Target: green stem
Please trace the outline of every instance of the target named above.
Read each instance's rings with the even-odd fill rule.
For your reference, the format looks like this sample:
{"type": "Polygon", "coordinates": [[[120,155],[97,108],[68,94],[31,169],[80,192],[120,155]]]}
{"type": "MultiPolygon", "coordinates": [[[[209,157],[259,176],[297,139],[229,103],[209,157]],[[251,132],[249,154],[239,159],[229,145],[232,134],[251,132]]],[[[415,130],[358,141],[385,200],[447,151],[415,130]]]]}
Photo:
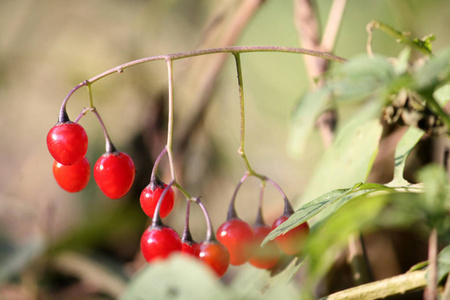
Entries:
{"type": "Polygon", "coordinates": [[[376,21],[372,21],[367,25],[368,39],[367,47],[370,55],[372,54],[371,46],[372,40],[372,29],[378,29],[390,35],[395,38],[399,42],[405,44],[427,55],[432,55],[431,51],[426,47],[422,45],[420,40],[410,38],[408,34],[397,30],[390,26],[381,22],[376,21]]]}
{"type": "Polygon", "coordinates": [[[168,58],[166,60],[167,65],[168,77],[168,122],[167,141],[166,148],[169,161],[171,176],[172,180],[176,181],[172,150],[173,140],[173,124],[174,114],[173,112],[174,108],[173,93],[174,95],[173,78],[173,66],[172,59],[168,58]]]}

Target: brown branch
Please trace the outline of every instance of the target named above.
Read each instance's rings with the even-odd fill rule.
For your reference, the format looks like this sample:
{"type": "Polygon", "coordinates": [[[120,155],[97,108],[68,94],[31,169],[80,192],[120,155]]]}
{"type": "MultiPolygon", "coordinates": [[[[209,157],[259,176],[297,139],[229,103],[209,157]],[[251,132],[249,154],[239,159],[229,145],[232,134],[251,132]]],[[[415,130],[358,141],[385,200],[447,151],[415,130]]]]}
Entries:
{"type": "MultiPolygon", "coordinates": [[[[186,123],[185,129],[175,140],[179,141],[176,152],[181,152],[185,150],[192,136],[202,121],[211,101],[212,96],[218,76],[227,58],[226,54],[210,57],[209,61],[202,61],[203,70],[193,67],[191,74],[195,75],[190,77],[195,79],[198,85],[196,91],[192,92],[192,85],[188,83],[187,86],[190,94],[197,98],[197,108],[186,123]]],[[[228,23],[225,22],[222,24],[224,32],[220,35],[219,47],[225,47],[233,45],[237,40],[245,27],[259,8],[265,1],[263,0],[248,0],[243,2],[234,14],[234,18],[228,23]]],[[[223,17],[220,11],[220,17],[213,18],[215,21],[223,17]]],[[[212,38],[204,38],[205,41],[210,41],[212,38]]],[[[207,31],[216,34],[216,31],[211,31],[207,31]]]]}
{"type": "Polygon", "coordinates": [[[424,300],[436,300],[438,295],[437,286],[437,267],[438,269],[437,260],[438,244],[437,237],[437,233],[436,229],[433,229],[430,234],[429,240],[428,251],[428,260],[429,264],[428,283],[425,289],[424,294],[424,300]]]}
{"type": "Polygon", "coordinates": [[[425,287],[427,283],[426,274],[426,270],[421,270],[419,271],[411,272],[386,279],[377,281],[352,288],[335,293],[321,299],[322,300],[367,300],[382,299],[394,295],[403,294],[407,292],[421,289],[425,287]]]}

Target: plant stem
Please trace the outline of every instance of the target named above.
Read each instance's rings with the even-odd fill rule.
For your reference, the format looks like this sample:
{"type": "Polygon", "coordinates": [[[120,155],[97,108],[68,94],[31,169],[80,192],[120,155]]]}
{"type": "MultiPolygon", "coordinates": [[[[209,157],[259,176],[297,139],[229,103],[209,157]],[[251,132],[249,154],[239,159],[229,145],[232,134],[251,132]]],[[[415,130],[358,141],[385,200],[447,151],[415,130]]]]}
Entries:
{"type": "Polygon", "coordinates": [[[105,125],[104,125],[103,121],[95,107],[92,107],[91,110],[97,118],[100,124],[104,134],[105,139],[105,143],[106,153],[112,153],[117,151],[110,138],[105,125]]]}
{"type": "Polygon", "coordinates": [[[335,293],[320,299],[321,300],[370,300],[386,298],[386,297],[394,295],[403,294],[406,292],[412,291],[424,288],[427,283],[426,274],[426,270],[422,270],[418,271],[410,272],[404,274],[362,285],[335,293]]]}
{"type": "Polygon", "coordinates": [[[173,77],[173,66],[172,59],[168,58],[166,60],[167,65],[168,79],[168,123],[167,142],[166,147],[169,160],[171,176],[172,180],[176,181],[175,172],[173,158],[172,148],[173,140],[173,126],[174,112],[173,114],[174,107],[173,94],[174,96],[173,77]]]}
{"type": "Polygon", "coordinates": [[[162,223],[159,211],[162,205],[162,201],[168,192],[169,190],[175,182],[175,181],[171,180],[173,181],[169,182],[160,196],[157,203],[152,220],[152,226],[155,227],[161,224],[162,223]]]}
{"type": "Polygon", "coordinates": [[[248,172],[246,172],[239,182],[235,189],[233,193],[232,198],[230,202],[229,207],[227,214],[227,220],[230,220],[238,217],[235,207],[235,200],[238,192],[243,183],[250,175],[248,172]]]}
{"type": "Polygon", "coordinates": [[[150,182],[155,182],[156,180],[156,175],[159,164],[162,158],[167,151],[167,147],[165,147],[158,156],[153,166],[151,174],[150,182]]]}
{"type": "Polygon", "coordinates": [[[61,111],[65,110],[66,103],[73,94],[75,92],[80,88],[89,84],[91,84],[105,77],[115,73],[121,74],[127,68],[148,62],[160,60],[171,61],[204,55],[223,53],[229,53],[233,54],[240,53],[265,52],[291,53],[296,54],[301,54],[319,57],[324,59],[341,63],[347,61],[344,58],[325,52],[300,48],[276,46],[233,46],[231,47],[214,48],[208,49],[196,50],[166,55],[153,56],[139,59],[128,62],[115,67],[95,76],[88,80],[86,80],[74,87],[65,98],[61,106],[61,111]]]}
{"type": "Polygon", "coordinates": [[[368,33],[367,47],[367,51],[369,56],[373,56],[372,47],[371,47],[373,36],[373,29],[378,29],[388,34],[393,37],[399,42],[407,45],[427,55],[432,55],[429,49],[420,44],[418,40],[410,38],[408,33],[401,32],[388,25],[381,22],[376,21],[372,21],[367,25],[366,29],[368,33]]]}
{"type": "Polygon", "coordinates": [[[425,289],[424,294],[424,300],[436,300],[438,295],[437,286],[438,285],[437,278],[438,267],[437,260],[438,245],[437,236],[437,230],[433,229],[430,234],[428,245],[428,264],[429,262],[428,271],[428,283],[425,289]]]}
{"type": "Polygon", "coordinates": [[[210,217],[206,209],[206,208],[199,198],[195,198],[194,200],[200,207],[205,217],[207,228],[207,230],[205,240],[207,242],[214,241],[215,239],[215,235],[210,217]]]}

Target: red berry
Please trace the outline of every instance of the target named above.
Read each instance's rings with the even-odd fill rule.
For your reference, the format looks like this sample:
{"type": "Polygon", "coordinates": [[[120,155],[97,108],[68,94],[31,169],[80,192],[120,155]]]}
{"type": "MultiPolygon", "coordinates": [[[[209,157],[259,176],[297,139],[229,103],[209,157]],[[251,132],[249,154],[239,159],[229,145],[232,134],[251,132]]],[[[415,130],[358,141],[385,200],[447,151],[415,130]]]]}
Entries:
{"type": "MultiPolygon", "coordinates": [[[[153,218],[156,207],[159,200],[164,190],[167,185],[162,183],[163,184],[158,184],[152,182],[143,190],[140,196],[140,203],[141,207],[147,216],[153,218]]],[[[167,192],[161,204],[159,212],[161,218],[165,217],[172,211],[174,204],[174,190],[170,187],[167,192]]]]}
{"type": "MultiPolygon", "coordinates": [[[[274,239],[275,241],[283,252],[289,255],[296,255],[300,253],[303,248],[303,244],[309,233],[309,227],[306,221],[298,226],[283,234],[274,239]]],[[[287,220],[289,216],[284,214],[280,218],[276,219],[272,226],[272,230],[274,229],[287,220]]]]}
{"type": "Polygon", "coordinates": [[[265,269],[270,269],[275,266],[279,259],[280,255],[280,251],[277,245],[274,241],[270,241],[262,247],[260,247],[261,243],[271,230],[270,226],[263,225],[253,226],[255,248],[255,252],[251,257],[249,261],[250,264],[258,268],[265,269]]]}
{"type": "Polygon", "coordinates": [[[55,160],[53,164],[53,173],[56,180],[60,187],[69,192],[76,192],[80,191],[85,188],[89,181],[90,177],[90,164],[87,158],[85,157],[80,161],[71,165],[63,165],[55,160]]]}
{"type": "Polygon", "coordinates": [[[230,262],[230,256],[228,251],[225,246],[218,242],[214,241],[204,241],[198,245],[198,258],[211,268],[216,274],[219,278],[223,276],[227,270],[229,266],[230,262]]]}
{"type": "Polygon", "coordinates": [[[217,231],[217,237],[218,241],[224,245],[227,249],[230,255],[230,264],[235,265],[241,265],[248,261],[254,250],[253,237],[253,231],[251,227],[245,222],[236,217],[232,219],[228,220],[219,227],[217,231]]]}
{"type": "Polygon", "coordinates": [[[47,137],[47,145],[50,153],[56,161],[64,165],[70,165],[79,162],[86,155],[88,144],[88,137],[83,127],[77,123],[68,121],[66,122],[58,123],[49,130],[47,137]]]}
{"type": "Polygon", "coordinates": [[[190,255],[196,257],[198,256],[198,246],[200,245],[194,242],[183,241],[181,245],[182,249],[181,250],[182,253],[190,255]]]}
{"type": "Polygon", "coordinates": [[[156,260],[167,258],[170,254],[177,251],[181,251],[181,241],[176,231],[169,227],[165,226],[157,226],[155,227],[151,226],[142,234],[140,245],[142,254],[148,263],[152,262],[156,260]]]}
{"type": "Polygon", "coordinates": [[[123,197],[130,189],[133,183],[135,176],[135,167],[131,158],[126,153],[114,151],[116,152],[107,153],[103,154],[97,161],[94,167],[94,178],[101,191],[108,197],[112,199],[117,199],[123,197]]]}

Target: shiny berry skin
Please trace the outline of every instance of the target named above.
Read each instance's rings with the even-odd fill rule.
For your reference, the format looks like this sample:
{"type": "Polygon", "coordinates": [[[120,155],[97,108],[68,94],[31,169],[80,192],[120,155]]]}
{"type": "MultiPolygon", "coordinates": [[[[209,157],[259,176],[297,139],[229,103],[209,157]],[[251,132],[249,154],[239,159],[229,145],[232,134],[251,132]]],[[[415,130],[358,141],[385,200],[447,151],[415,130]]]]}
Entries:
{"type": "Polygon", "coordinates": [[[199,244],[194,242],[191,242],[183,241],[181,245],[182,248],[181,251],[183,254],[187,254],[192,256],[194,257],[198,257],[198,250],[199,244]]]}
{"type": "Polygon", "coordinates": [[[220,243],[216,241],[204,241],[198,245],[198,256],[199,260],[200,260],[211,268],[219,278],[223,276],[226,272],[229,266],[230,262],[230,256],[228,251],[225,246],[220,243]]]}
{"type": "Polygon", "coordinates": [[[63,165],[55,160],[53,164],[53,171],[54,177],[59,186],[65,190],[72,193],[81,191],[85,188],[89,181],[90,177],[90,164],[87,158],[85,157],[80,161],[71,165],[63,165]]]}
{"type": "Polygon", "coordinates": [[[150,226],[142,235],[140,243],[141,251],[144,257],[148,263],[158,260],[164,259],[174,252],[182,251],[181,240],[179,236],[175,230],[170,227],[166,226],[155,226],[157,227],[150,226]]]}
{"type": "MultiPolygon", "coordinates": [[[[163,183],[159,184],[151,182],[143,191],[140,196],[140,204],[142,209],[145,213],[149,217],[153,218],[156,207],[159,200],[164,190],[167,185],[163,183]]],[[[159,212],[161,218],[165,217],[172,211],[174,204],[174,190],[170,187],[167,192],[162,201],[159,212]]]]}
{"type": "MultiPolygon", "coordinates": [[[[304,241],[305,241],[309,234],[309,227],[306,221],[298,226],[274,239],[277,244],[284,253],[290,255],[296,255],[300,253],[303,248],[304,241]]],[[[275,220],[272,226],[272,230],[274,229],[287,220],[289,216],[285,214],[275,220]]]]}
{"type": "Polygon", "coordinates": [[[94,178],[101,191],[108,197],[112,199],[117,199],[123,197],[130,189],[134,181],[135,175],[135,167],[133,161],[126,153],[116,151],[109,153],[107,152],[100,157],[95,164],[93,174],[94,172],[94,178]]]}
{"type": "Polygon", "coordinates": [[[252,228],[245,222],[238,218],[234,218],[228,220],[219,227],[217,231],[217,240],[224,245],[227,249],[230,255],[230,264],[235,265],[241,265],[248,261],[254,250],[253,237],[254,237],[252,228]]]}
{"type": "Polygon", "coordinates": [[[262,269],[270,269],[275,266],[279,259],[280,255],[280,251],[278,246],[274,241],[270,241],[262,247],[260,246],[262,242],[271,230],[270,226],[262,225],[253,226],[254,237],[255,249],[253,254],[249,260],[249,263],[255,267],[262,269]]]}
{"type": "Polygon", "coordinates": [[[81,161],[87,152],[88,142],[88,137],[86,132],[82,126],[76,123],[68,121],[58,123],[49,130],[47,137],[47,145],[50,153],[56,161],[64,165],[71,165],[81,161]]]}

